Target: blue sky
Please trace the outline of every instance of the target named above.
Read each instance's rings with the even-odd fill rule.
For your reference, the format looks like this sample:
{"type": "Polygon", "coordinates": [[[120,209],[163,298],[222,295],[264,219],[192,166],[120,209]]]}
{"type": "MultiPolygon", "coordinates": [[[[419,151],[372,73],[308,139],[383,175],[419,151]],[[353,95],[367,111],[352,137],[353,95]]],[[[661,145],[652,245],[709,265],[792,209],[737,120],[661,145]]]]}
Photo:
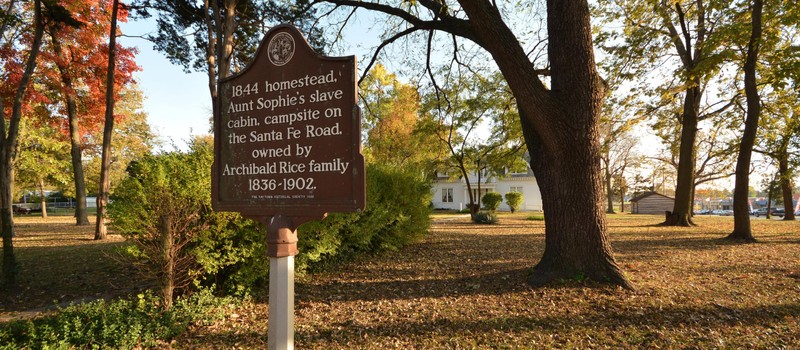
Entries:
{"type": "MultiPolygon", "coordinates": [[[[153,130],[165,140],[164,148],[168,150],[172,149],[171,143],[184,148],[191,135],[206,134],[210,130],[211,104],[207,81],[207,76],[201,73],[185,73],[181,67],[171,64],[162,53],[153,50],[153,45],[144,39],[128,37],[119,38],[120,45],[138,47],[137,62],[142,70],[136,73],[136,78],[145,96],[144,109],[148,114],[148,120],[153,130]]],[[[143,35],[156,29],[152,21],[138,21],[122,24],[121,29],[124,35],[129,36],[143,35]]]]}

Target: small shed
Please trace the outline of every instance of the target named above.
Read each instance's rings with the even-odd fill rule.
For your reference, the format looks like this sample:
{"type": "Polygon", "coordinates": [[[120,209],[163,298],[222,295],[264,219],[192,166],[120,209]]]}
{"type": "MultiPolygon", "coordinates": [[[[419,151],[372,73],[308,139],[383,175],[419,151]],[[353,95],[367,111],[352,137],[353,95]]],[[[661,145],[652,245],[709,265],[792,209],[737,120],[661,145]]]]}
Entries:
{"type": "Polygon", "coordinates": [[[674,198],[669,197],[655,192],[645,192],[635,197],[630,200],[632,206],[631,211],[634,214],[654,214],[663,215],[667,211],[673,210],[674,202],[674,198]]]}

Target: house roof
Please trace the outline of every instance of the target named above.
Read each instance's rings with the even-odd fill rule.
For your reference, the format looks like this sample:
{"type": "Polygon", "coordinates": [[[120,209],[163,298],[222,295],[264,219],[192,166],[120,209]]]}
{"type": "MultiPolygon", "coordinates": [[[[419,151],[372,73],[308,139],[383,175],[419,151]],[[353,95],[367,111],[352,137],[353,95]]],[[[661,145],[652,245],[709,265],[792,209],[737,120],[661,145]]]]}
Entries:
{"type": "Polygon", "coordinates": [[[654,195],[674,200],[674,198],[663,195],[656,192],[645,192],[636,196],[629,201],[633,202],[637,202],[643,199],[654,195]]]}

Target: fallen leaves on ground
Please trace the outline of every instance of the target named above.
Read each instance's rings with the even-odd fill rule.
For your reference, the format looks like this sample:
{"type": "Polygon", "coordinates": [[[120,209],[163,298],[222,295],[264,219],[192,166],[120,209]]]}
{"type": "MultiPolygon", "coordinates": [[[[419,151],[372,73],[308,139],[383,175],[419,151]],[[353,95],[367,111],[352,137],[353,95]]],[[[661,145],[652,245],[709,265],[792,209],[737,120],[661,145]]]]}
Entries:
{"type": "MultiPolygon", "coordinates": [[[[742,244],[722,240],[732,228],[732,217],[697,217],[698,228],[657,227],[660,216],[612,215],[609,219],[610,234],[617,260],[637,289],[631,292],[614,286],[568,280],[534,290],[525,284],[526,274],[542,254],[544,243],[544,222],[524,220],[526,214],[502,215],[500,225],[473,225],[464,217],[437,216],[428,237],[399,251],[360,259],[330,272],[303,276],[295,285],[295,340],[298,349],[474,349],[497,348],[792,348],[800,344],[800,258],[800,222],[753,220],[753,228],[759,244],[742,244]]],[[[248,303],[223,323],[197,328],[175,343],[180,348],[265,348],[267,343],[267,301],[248,303]]]]}
{"type": "MultiPolygon", "coordinates": [[[[733,229],[731,217],[697,217],[698,228],[659,227],[660,216],[611,215],[608,226],[617,261],[638,289],[630,292],[617,287],[569,280],[534,290],[525,284],[527,271],[537,262],[544,248],[544,222],[524,220],[528,214],[502,215],[500,225],[473,225],[463,216],[436,215],[430,234],[421,241],[398,251],[360,259],[329,272],[299,277],[295,287],[295,336],[297,349],[399,349],[680,348],[797,348],[800,338],[800,222],[752,220],[757,244],[744,244],[721,240],[733,229]]],[[[31,316],[52,304],[129,294],[142,288],[131,270],[109,256],[123,240],[116,235],[105,241],[93,241],[93,226],[76,227],[72,218],[39,219],[26,217],[17,219],[16,251],[21,267],[20,290],[0,295],[0,317],[31,316]]],[[[243,349],[266,348],[268,319],[266,296],[232,311],[219,323],[197,326],[171,344],[173,348],[208,348],[243,349]]]]}

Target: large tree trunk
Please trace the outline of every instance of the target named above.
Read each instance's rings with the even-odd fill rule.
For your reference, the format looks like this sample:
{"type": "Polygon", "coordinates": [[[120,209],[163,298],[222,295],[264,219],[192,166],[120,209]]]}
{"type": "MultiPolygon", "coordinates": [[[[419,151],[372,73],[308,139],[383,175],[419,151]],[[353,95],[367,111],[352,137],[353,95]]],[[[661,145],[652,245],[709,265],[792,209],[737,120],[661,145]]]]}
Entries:
{"type": "Polygon", "coordinates": [[[22,113],[22,105],[30,79],[36,67],[36,62],[42,42],[44,25],[40,0],[34,0],[34,36],[31,47],[20,82],[16,90],[12,107],[12,114],[9,119],[7,130],[1,101],[0,104],[0,128],[0,215],[3,243],[3,284],[6,288],[15,286],[16,268],[16,263],[13,245],[14,229],[12,219],[12,174],[20,122],[22,113]]]}
{"type": "Polygon", "coordinates": [[[612,250],[608,242],[606,219],[603,213],[603,201],[600,189],[602,181],[597,160],[598,143],[593,145],[591,140],[583,140],[584,144],[574,144],[573,156],[566,159],[554,159],[541,145],[535,133],[527,132],[525,136],[531,155],[531,166],[539,183],[542,196],[545,219],[545,253],[527,282],[532,285],[537,286],[558,279],[569,279],[582,276],[598,281],[607,281],[627,287],[631,287],[616,264],[612,255],[612,250]],[[593,169],[588,172],[579,169],[593,169]]]}
{"type": "Polygon", "coordinates": [[[99,189],[97,200],[97,214],[96,221],[95,240],[100,240],[105,239],[107,235],[106,218],[106,212],[110,187],[110,173],[111,143],[114,125],[114,83],[116,44],[116,35],[118,8],[118,0],[112,1],[112,13],[109,37],[109,57],[106,84],[106,106],[102,150],[99,189]]]}
{"type": "Polygon", "coordinates": [[[792,221],[795,220],[793,202],[792,184],[789,169],[789,165],[788,152],[784,152],[779,160],[780,185],[783,197],[785,215],[784,215],[783,220],[788,220],[792,221]]]}
{"type": "Polygon", "coordinates": [[[762,26],[761,22],[763,5],[762,0],[754,0],[752,10],[752,28],[744,70],[745,75],[744,80],[747,105],[747,116],[745,122],[745,128],[741,140],[739,154],[737,160],[733,205],[734,215],[734,229],[726,238],[755,242],[751,228],[748,197],[749,193],[749,177],[752,152],[755,142],[760,115],[761,106],[757,87],[756,72],[758,56],[762,31],[762,26]]]}
{"type": "MultiPolygon", "coordinates": [[[[77,113],[77,100],[71,75],[68,68],[60,59],[56,66],[60,72],[63,89],[62,93],[67,106],[67,114],[69,127],[71,148],[71,157],[73,169],[73,177],[75,184],[76,207],[75,211],[76,225],[89,225],[86,200],[86,193],[85,178],[83,170],[81,145],[79,123],[77,113]]],[[[51,37],[55,53],[61,58],[64,54],[61,45],[54,33],[51,37]]]]}
{"type": "Polygon", "coordinates": [[[594,60],[588,3],[584,1],[566,1],[548,0],[548,52],[551,64],[551,89],[547,90],[538,78],[533,66],[514,35],[505,24],[496,8],[486,1],[461,1],[480,44],[492,55],[517,99],[524,134],[531,157],[531,166],[540,185],[546,222],[544,255],[527,281],[532,285],[538,286],[555,280],[582,276],[627,287],[631,286],[616,264],[608,241],[606,219],[603,210],[603,199],[598,122],[606,88],[597,72],[594,60]]]}
{"type": "Polygon", "coordinates": [[[681,117],[681,128],[680,151],[674,207],[671,214],[662,225],[671,226],[694,226],[691,218],[692,210],[692,193],[694,186],[695,164],[695,145],[697,133],[698,123],[699,106],[701,90],[699,86],[695,85],[690,87],[686,90],[683,113],[681,117]]]}

